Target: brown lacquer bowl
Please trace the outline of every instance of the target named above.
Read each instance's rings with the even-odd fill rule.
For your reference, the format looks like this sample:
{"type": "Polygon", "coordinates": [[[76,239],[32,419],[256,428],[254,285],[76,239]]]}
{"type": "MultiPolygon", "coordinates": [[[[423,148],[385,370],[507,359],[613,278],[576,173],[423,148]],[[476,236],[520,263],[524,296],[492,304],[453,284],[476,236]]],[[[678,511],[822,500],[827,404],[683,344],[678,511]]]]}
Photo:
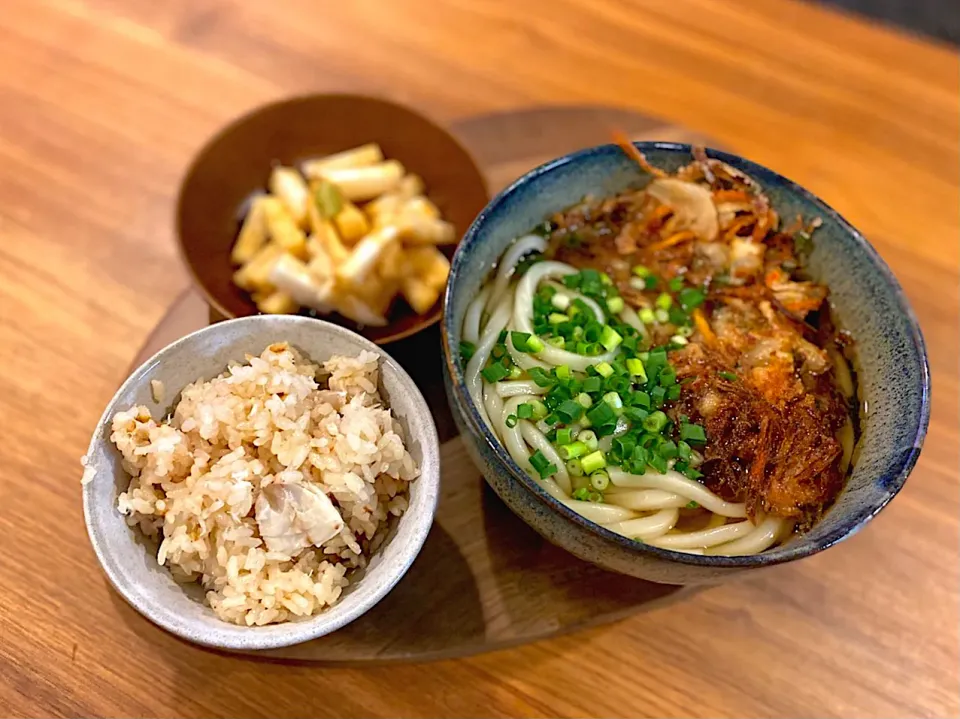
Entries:
{"type": "MultiPolygon", "coordinates": [[[[179,192],[176,224],[182,255],[193,277],[215,313],[230,318],[260,314],[249,295],[232,283],[230,253],[250,196],[264,190],[272,167],[276,164],[293,165],[310,158],[326,155],[370,142],[378,142],[387,157],[399,160],[408,170],[423,177],[427,194],[461,237],[490,198],[483,177],[468,151],[447,131],[413,110],[376,98],[348,95],[310,95],[263,106],[232,122],[208,142],[190,166],[179,192]]],[[[322,318],[346,327],[381,345],[405,337],[437,322],[442,314],[442,300],[424,314],[417,314],[399,297],[393,304],[386,327],[364,327],[335,313],[322,318]]],[[[455,246],[441,248],[452,258],[455,246]]]]}

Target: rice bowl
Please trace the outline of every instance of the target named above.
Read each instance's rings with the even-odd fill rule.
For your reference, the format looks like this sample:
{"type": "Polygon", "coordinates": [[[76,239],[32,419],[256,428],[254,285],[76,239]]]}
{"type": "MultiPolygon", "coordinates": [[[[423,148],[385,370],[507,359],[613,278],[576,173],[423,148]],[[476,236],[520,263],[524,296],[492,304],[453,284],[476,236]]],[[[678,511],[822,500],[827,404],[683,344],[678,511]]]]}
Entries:
{"type": "Polygon", "coordinates": [[[84,505],[91,540],[110,580],[126,599],[152,621],[190,640],[227,649],[258,649],[285,646],[329,633],[362,614],[387,593],[406,570],[424,542],[435,510],[439,477],[436,433],[426,406],[409,377],[382,351],[349,331],[316,320],[292,317],[256,317],[222,323],[199,331],[171,345],[137,370],[106,409],[85,461],[84,505]],[[159,406],[150,390],[161,381],[174,403],[159,406]]]}

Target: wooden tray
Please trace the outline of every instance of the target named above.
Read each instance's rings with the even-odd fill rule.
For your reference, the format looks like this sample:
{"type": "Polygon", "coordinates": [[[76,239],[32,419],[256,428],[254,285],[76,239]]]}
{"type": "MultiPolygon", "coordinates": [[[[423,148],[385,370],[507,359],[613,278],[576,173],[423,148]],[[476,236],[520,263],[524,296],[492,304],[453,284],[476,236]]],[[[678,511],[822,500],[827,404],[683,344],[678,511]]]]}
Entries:
{"type": "MultiPolygon", "coordinates": [[[[334,663],[412,661],[459,656],[527,642],[614,620],[691,594],[695,589],[650,583],[601,570],[547,543],[500,502],[467,456],[456,431],[441,381],[440,330],[435,326],[408,339],[387,346],[388,351],[415,379],[433,412],[441,442],[442,486],[437,518],[421,554],[398,586],[370,612],[333,635],[289,648],[252,655],[334,663]]],[[[600,107],[558,107],[476,117],[460,121],[452,127],[483,168],[493,192],[533,167],[572,150],[608,141],[610,130],[617,127],[634,138],[706,143],[704,137],[632,112],[600,107]]],[[[201,295],[190,289],[175,302],[136,357],[135,366],[172,341],[207,324],[212,319],[201,295]]]]}

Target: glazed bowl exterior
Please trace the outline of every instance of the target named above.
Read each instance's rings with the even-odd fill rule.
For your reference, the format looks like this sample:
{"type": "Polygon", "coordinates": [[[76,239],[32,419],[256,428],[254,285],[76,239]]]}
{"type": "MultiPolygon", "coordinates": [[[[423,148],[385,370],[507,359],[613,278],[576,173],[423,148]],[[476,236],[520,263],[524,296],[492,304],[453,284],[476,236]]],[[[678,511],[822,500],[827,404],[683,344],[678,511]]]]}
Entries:
{"type": "MultiPolygon", "coordinates": [[[[650,178],[615,145],[606,145],[584,150],[554,160],[526,174],[492,200],[470,227],[455,255],[445,297],[445,314],[442,326],[448,399],[469,453],[493,489],[513,511],[548,540],[579,557],[607,569],[656,582],[682,584],[717,582],[749,570],[795,561],[827,549],[863,528],[898,493],[918,458],[929,420],[930,375],[920,327],[895,277],[868,241],[836,212],[810,192],[769,169],[734,155],[709,149],[707,153],[757,179],[781,217],[818,216],[824,223],[816,233],[808,268],[813,277],[829,286],[838,323],[855,337],[859,396],[866,409],[855,467],[839,497],[814,528],[758,555],[733,557],[691,555],[653,547],[606,530],[556,501],[518,466],[484,424],[465,387],[459,349],[464,313],[508,245],[552,214],[578,202],[586,195],[605,196],[645,184],[650,178]]],[[[646,142],[635,143],[653,165],[671,172],[691,161],[691,147],[683,144],[646,142]]]]}
{"type": "Polygon", "coordinates": [[[84,516],[90,540],[107,577],[124,599],[152,622],[189,641],[220,649],[245,651],[283,647],[324,636],[357,619],[389,593],[411,565],[425,541],[433,521],[439,494],[439,446],[435,425],[423,397],[408,374],[376,345],[345,329],[324,321],[294,316],[258,316],[222,322],[194,332],[164,348],[138,368],[113,396],[93,434],[87,454],[87,466],[94,471],[93,479],[83,487],[84,516]],[[237,626],[220,620],[206,603],[199,584],[185,585],[175,582],[167,568],[157,564],[156,547],[128,525],[117,509],[118,494],[127,488],[130,478],[122,468],[120,455],[110,440],[112,416],[134,405],[146,405],[154,418],[166,416],[175,406],[183,387],[201,378],[210,379],[223,372],[229,363],[259,354],[273,342],[288,342],[313,362],[322,362],[334,355],[356,355],[365,349],[380,355],[380,393],[404,429],[406,444],[422,473],[410,486],[409,506],[363,572],[356,574],[335,605],[307,619],[258,627],[237,626]],[[151,380],[162,381],[167,397],[163,404],[156,402],[151,394],[151,380]]]}

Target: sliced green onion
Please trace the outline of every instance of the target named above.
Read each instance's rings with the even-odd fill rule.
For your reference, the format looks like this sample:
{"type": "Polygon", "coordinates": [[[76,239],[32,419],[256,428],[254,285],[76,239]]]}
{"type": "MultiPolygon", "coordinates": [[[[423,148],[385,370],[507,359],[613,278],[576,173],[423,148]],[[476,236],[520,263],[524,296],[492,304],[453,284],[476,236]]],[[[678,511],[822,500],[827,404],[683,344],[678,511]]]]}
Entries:
{"type": "Polygon", "coordinates": [[[505,418],[505,423],[508,428],[515,428],[518,422],[518,418],[515,414],[510,414],[505,418]]]}
{"type": "Polygon", "coordinates": [[[563,423],[569,423],[577,420],[582,414],[584,409],[580,403],[574,400],[566,400],[555,409],[555,412],[563,423]]]}
{"type": "Polygon", "coordinates": [[[642,423],[644,429],[649,432],[658,433],[666,426],[668,419],[665,413],[659,410],[650,414],[642,423]]]}
{"type": "Polygon", "coordinates": [[[598,503],[602,502],[603,498],[602,494],[598,492],[590,492],[588,497],[589,501],[594,503],[598,503]]]}
{"type": "Polygon", "coordinates": [[[567,315],[559,313],[550,313],[548,316],[548,323],[554,325],[563,323],[569,320],[568,319],[567,315]]]}
{"type": "Polygon", "coordinates": [[[602,381],[600,377],[587,377],[583,383],[583,390],[586,392],[596,392],[600,390],[602,386],[602,381]]]}
{"type": "Polygon", "coordinates": [[[583,392],[576,397],[576,401],[585,409],[589,409],[593,404],[593,400],[587,393],[583,392]]]}
{"type": "Polygon", "coordinates": [[[639,291],[643,291],[647,289],[647,284],[645,279],[637,277],[630,277],[629,284],[631,288],[639,291]]]}
{"type": "Polygon", "coordinates": [[[622,400],[620,396],[617,392],[608,392],[603,396],[603,400],[608,404],[616,411],[622,409],[623,405],[622,400]]]}
{"type": "Polygon", "coordinates": [[[573,499],[580,501],[589,501],[590,491],[586,487],[582,487],[574,491],[572,495],[571,495],[573,499]]]}
{"type": "Polygon", "coordinates": [[[661,324],[666,324],[669,320],[669,314],[665,309],[658,308],[654,313],[656,321],[661,324]]]}
{"type": "Polygon", "coordinates": [[[538,473],[542,479],[547,477],[553,474],[557,471],[557,467],[546,458],[539,449],[530,456],[530,463],[538,473]]]}
{"type": "Polygon", "coordinates": [[[571,428],[564,428],[556,430],[556,443],[559,445],[566,445],[573,442],[573,434],[571,428]]]}
{"type": "Polygon", "coordinates": [[[658,386],[652,389],[650,393],[652,402],[656,407],[660,407],[664,404],[666,397],[666,387],[658,386]]]}
{"type": "Polygon", "coordinates": [[[662,474],[666,472],[668,468],[667,460],[660,456],[655,454],[649,456],[648,462],[649,466],[654,468],[658,473],[662,474]]]}
{"type": "Polygon", "coordinates": [[[693,326],[687,325],[683,325],[678,328],[677,334],[685,338],[689,338],[694,332],[693,326]]]}
{"type": "Polygon", "coordinates": [[[609,475],[604,471],[600,470],[590,474],[590,484],[597,491],[602,492],[608,488],[610,483],[609,475]]]}
{"type": "Polygon", "coordinates": [[[630,358],[626,360],[626,367],[631,376],[635,377],[639,382],[644,383],[647,381],[647,375],[642,360],[635,358],[630,358]]]}
{"type": "Polygon", "coordinates": [[[669,401],[676,401],[680,398],[681,390],[681,384],[675,384],[667,389],[666,398],[669,401]]]}
{"type": "Polygon", "coordinates": [[[668,283],[668,287],[671,291],[676,292],[680,291],[683,287],[684,282],[682,277],[673,277],[668,283]]]}
{"type": "Polygon", "coordinates": [[[551,337],[546,340],[547,344],[554,347],[561,349],[565,348],[566,343],[562,336],[556,336],[555,337],[551,337]]]}
{"type": "Polygon", "coordinates": [[[519,379],[522,374],[521,368],[515,365],[512,365],[509,370],[508,378],[513,379],[519,379]]]}
{"type": "Polygon", "coordinates": [[[533,399],[527,403],[532,409],[532,419],[539,420],[547,416],[548,410],[545,404],[540,399],[533,399]]]}
{"type": "Polygon", "coordinates": [[[465,363],[469,362],[476,350],[476,346],[472,343],[467,341],[461,341],[459,344],[460,353],[462,361],[465,363]]]}
{"type": "Polygon", "coordinates": [[[685,508],[690,509],[695,509],[699,508],[700,505],[695,501],[690,501],[686,506],[685,504],[685,508]]]}
{"type": "Polygon", "coordinates": [[[691,310],[699,306],[705,301],[706,297],[704,293],[701,290],[693,288],[687,288],[679,292],[678,298],[681,305],[684,309],[691,310]]]}
{"type": "Polygon", "coordinates": [[[607,285],[612,285],[612,281],[608,274],[604,272],[600,272],[600,280],[602,284],[607,285]]]}
{"type": "Polygon", "coordinates": [[[558,365],[554,371],[556,376],[560,379],[569,379],[571,376],[571,371],[568,365],[558,365]]]}
{"type": "Polygon", "coordinates": [[[636,277],[644,279],[652,275],[652,271],[645,266],[641,265],[637,265],[632,268],[632,272],[636,277]]]}
{"type": "Polygon", "coordinates": [[[566,294],[556,293],[551,297],[550,302],[553,307],[562,311],[566,311],[570,305],[570,299],[566,294]]]}
{"type": "Polygon", "coordinates": [[[678,454],[678,445],[671,440],[666,440],[659,445],[656,452],[663,458],[668,460],[676,458],[678,454]]]}
{"type": "Polygon", "coordinates": [[[653,310],[649,308],[642,308],[638,314],[639,318],[643,323],[648,325],[653,324],[656,320],[655,314],[653,310]]]}
{"type": "Polygon", "coordinates": [[[520,419],[531,419],[533,416],[533,409],[532,405],[527,403],[523,403],[517,407],[516,416],[520,419]]]}
{"type": "Polygon", "coordinates": [[[735,381],[738,379],[738,375],[736,373],[727,371],[721,371],[717,374],[722,378],[729,381],[735,381]]]}
{"type": "Polygon", "coordinates": [[[683,423],[680,428],[680,438],[688,442],[702,443],[706,442],[706,435],[703,427],[695,424],[683,423]]]}
{"type": "Polygon", "coordinates": [[[599,341],[608,351],[613,351],[622,343],[623,337],[618,332],[608,325],[604,325],[599,341]]]}
{"type": "Polygon", "coordinates": [[[673,300],[672,296],[664,292],[659,295],[656,300],[655,303],[657,307],[663,310],[668,310],[672,306],[673,300]]]}
{"type": "Polygon", "coordinates": [[[684,346],[688,344],[688,339],[681,335],[677,334],[670,338],[670,341],[674,344],[681,346],[684,346]]]}
{"type": "Polygon", "coordinates": [[[601,362],[594,366],[594,368],[601,377],[608,378],[614,373],[613,367],[609,363],[605,362],[601,362]]]}
{"type": "Polygon", "coordinates": [[[530,376],[539,387],[548,387],[556,383],[556,379],[550,374],[540,367],[532,367],[527,371],[530,376]]]}
{"type": "Polygon", "coordinates": [[[565,460],[574,459],[580,457],[588,452],[588,449],[583,442],[576,441],[559,447],[559,455],[565,460]]]}
{"type": "Polygon", "coordinates": [[[597,402],[592,409],[587,411],[586,416],[593,426],[600,427],[616,420],[616,414],[608,402],[597,402]]]}
{"type": "Polygon", "coordinates": [[[625,304],[622,297],[617,296],[608,299],[606,303],[608,311],[612,314],[618,314],[624,310],[625,304]]]}
{"type": "Polygon", "coordinates": [[[542,351],[544,347],[542,340],[538,337],[527,333],[512,331],[510,334],[511,341],[515,349],[522,352],[529,353],[534,353],[542,351]]]}
{"type": "Polygon", "coordinates": [[[582,465],[580,460],[575,458],[570,460],[565,463],[565,466],[569,474],[573,477],[580,477],[584,475],[582,465]]]}
{"type": "Polygon", "coordinates": [[[606,466],[606,460],[602,451],[597,450],[582,457],[581,462],[583,469],[586,474],[591,474],[596,471],[602,469],[606,466]]]}
{"type": "Polygon", "coordinates": [[[662,369],[659,375],[658,380],[659,385],[663,387],[668,387],[676,383],[676,371],[669,365],[662,369]]]}
{"type": "Polygon", "coordinates": [[[496,383],[503,379],[509,375],[509,370],[499,363],[490,365],[481,371],[484,380],[490,383],[496,383]]]}
{"type": "Polygon", "coordinates": [[[599,442],[595,433],[590,430],[581,430],[576,437],[577,441],[583,442],[591,452],[597,450],[599,442]]]}

